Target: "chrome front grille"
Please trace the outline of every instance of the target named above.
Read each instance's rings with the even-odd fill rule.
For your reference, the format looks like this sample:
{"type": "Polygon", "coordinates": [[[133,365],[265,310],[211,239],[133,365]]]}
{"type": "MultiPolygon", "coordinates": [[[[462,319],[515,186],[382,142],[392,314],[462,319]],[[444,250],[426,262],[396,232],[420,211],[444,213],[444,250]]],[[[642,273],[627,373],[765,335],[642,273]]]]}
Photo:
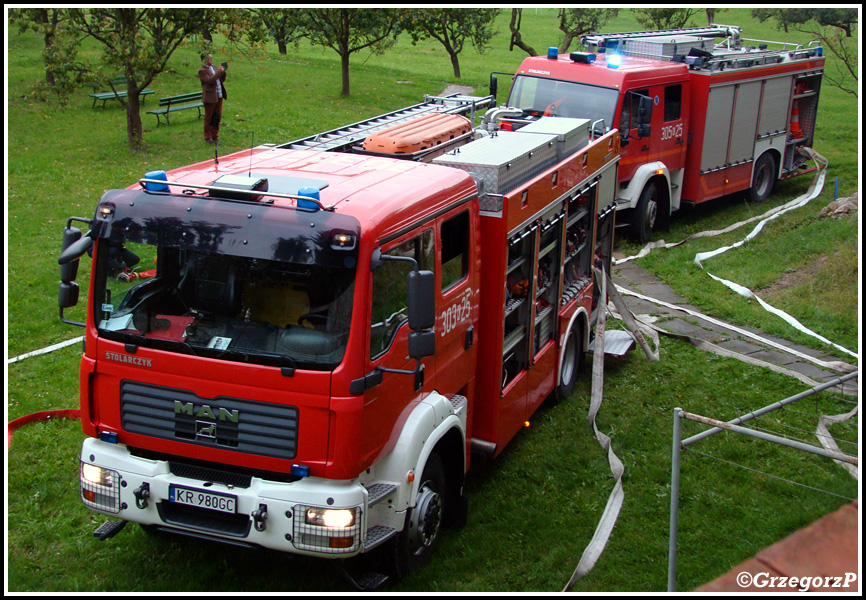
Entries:
{"type": "Polygon", "coordinates": [[[298,419],[298,407],[221,396],[214,398],[202,398],[190,391],[124,380],[121,385],[121,422],[123,429],[131,433],[281,459],[294,459],[297,453],[298,419]]]}

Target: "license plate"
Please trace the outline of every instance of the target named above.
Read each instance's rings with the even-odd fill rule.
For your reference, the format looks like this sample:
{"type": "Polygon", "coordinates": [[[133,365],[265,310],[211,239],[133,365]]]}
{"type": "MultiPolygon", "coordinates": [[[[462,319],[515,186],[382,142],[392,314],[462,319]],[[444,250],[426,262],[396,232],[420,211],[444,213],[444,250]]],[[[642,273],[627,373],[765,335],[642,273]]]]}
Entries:
{"type": "Polygon", "coordinates": [[[237,497],[229,495],[215,493],[198,489],[188,488],[180,486],[170,485],[169,490],[169,501],[185,505],[208,509],[233,514],[237,512],[237,497]]]}

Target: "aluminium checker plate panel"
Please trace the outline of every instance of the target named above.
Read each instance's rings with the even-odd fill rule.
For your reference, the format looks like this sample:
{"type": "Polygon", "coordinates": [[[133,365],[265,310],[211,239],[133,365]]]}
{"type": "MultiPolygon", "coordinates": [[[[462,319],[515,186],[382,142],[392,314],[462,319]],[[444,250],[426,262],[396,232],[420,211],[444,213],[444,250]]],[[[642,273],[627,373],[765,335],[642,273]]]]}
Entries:
{"type": "Polygon", "coordinates": [[[508,193],[557,163],[557,136],[538,133],[506,132],[499,132],[493,135],[481,138],[435,159],[435,164],[457,168],[468,172],[479,186],[481,209],[495,211],[501,210],[501,195],[508,193]]]}

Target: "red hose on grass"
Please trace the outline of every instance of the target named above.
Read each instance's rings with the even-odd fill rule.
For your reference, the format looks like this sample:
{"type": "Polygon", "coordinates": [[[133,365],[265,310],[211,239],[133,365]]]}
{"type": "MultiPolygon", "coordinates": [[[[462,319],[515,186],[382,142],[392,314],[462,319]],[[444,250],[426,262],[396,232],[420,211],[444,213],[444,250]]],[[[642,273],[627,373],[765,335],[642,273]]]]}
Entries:
{"type": "Polygon", "coordinates": [[[41,421],[48,421],[54,419],[80,419],[80,410],[76,409],[66,409],[62,410],[40,411],[14,420],[9,423],[7,427],[7,448],[11,446],[11,441],[13,432],[20,427],[29,423],[41,421]]]}

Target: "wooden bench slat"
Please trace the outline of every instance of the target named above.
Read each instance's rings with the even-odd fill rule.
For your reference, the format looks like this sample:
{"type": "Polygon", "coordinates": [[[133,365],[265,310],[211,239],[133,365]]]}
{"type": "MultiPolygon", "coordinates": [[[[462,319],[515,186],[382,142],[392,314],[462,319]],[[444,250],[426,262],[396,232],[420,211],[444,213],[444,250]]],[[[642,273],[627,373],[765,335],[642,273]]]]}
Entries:
{"type": "MultiPolygon", "coordinates": [[[[107,91],[90,93],[88,96],[94,98],[93,107],[95,107],[97,101],[102,100],[104,109],[108,100],[115,99],[124,98],[128,96],[128,90],[117,90],[116,93],[113,91],[107,91]]],[[[144,99],[148,95],[155,94],[154,90],[147,88],[139,92],[139,97],[144,99]]]]}
{"type": "Polygon", "coordinates": [[[169,113],[184,110],[196,108],[199,113],[199,119],[202,115],[201,109],[204,105],[201,99],[201,91],[192,93],[160,98],[159,103],[160,108],[149,111],[146,114],[153,114],[157,119],[157,126],[159,127],[161,123],[160,116],[164,116],[167,124],[169,124],[169,113]],[[196,102],[189,102],[194,100],[199,100],[196,102]]]}

